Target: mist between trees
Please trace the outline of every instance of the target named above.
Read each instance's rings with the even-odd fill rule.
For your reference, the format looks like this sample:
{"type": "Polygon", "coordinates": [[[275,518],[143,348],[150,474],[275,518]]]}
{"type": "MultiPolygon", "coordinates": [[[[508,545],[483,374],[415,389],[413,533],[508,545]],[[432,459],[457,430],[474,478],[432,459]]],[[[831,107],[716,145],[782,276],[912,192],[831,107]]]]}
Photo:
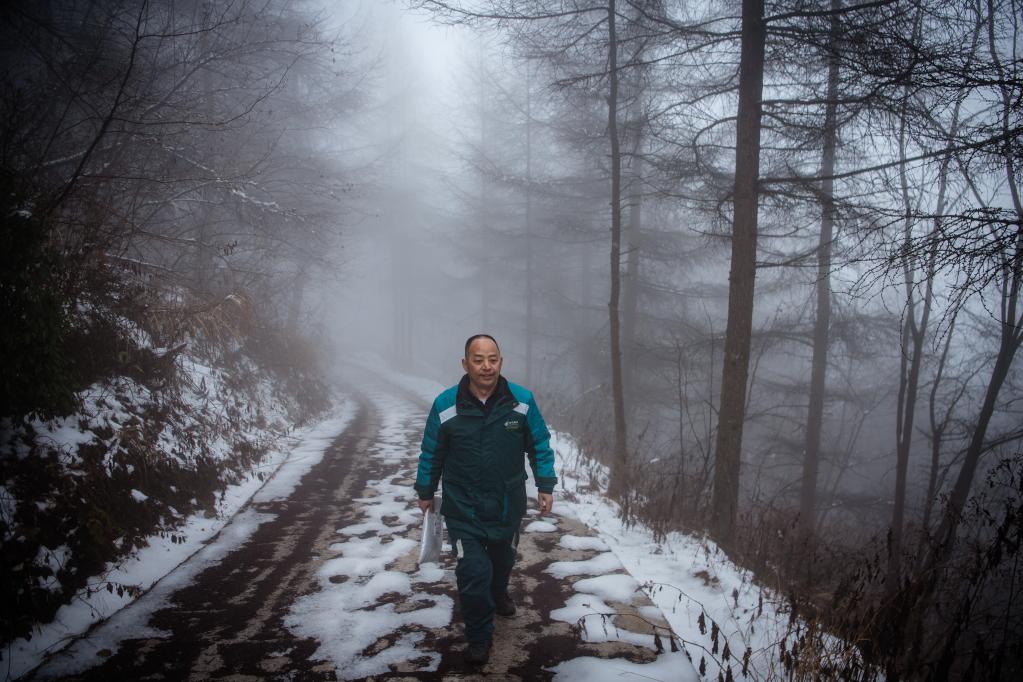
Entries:
{"type": "Polygon", "coordinates": [[[38,311],[11,353],[33,353],[50,371],[5,379],[4,414],[67,411],[63,353],[51,340],[85,304],[147,305],[172,348],[187,320],[240,299],[261,323],[320,340],[329,360],[370,348],[393,364],[454,381],[463,338],[485,330],[501,342],[507,376],[536,390],[554,427],[574,433],[589,454],[611,465],[610,492],[627,516],[670,530],[705,532],[823,628],[857,643],[873,669],[850,669],[807,646],[788,666],[796,679],[1016,679],[1021,659],[1011,644],[1021,625],[1019,547],[1023,525],[1019,347],[1023,337],[1023,233],[1019,3],[1014,0],[828,2],[517,1],[425,2],[403,6],[375,3],[322,7],[300,2],[24,2],[5,8],[2,158],[5,205],[5,314],[38,311]]]}

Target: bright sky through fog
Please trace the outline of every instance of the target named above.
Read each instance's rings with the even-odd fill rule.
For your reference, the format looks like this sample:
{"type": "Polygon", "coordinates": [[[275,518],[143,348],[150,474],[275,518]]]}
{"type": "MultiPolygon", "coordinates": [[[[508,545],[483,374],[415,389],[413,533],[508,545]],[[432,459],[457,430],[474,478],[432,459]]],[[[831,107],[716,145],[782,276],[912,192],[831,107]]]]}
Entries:
{"type": "Polygon", "coordinates": [[[459,67],[460,54],[470,46],[468,30],[462,27],[443,26],[429,21],[423,16],[404,13],[401,19],[401,33],[410,41],[409,48],[410,55],[421,70],[424,77],[434,91],[441,96],[449,94],[454,85],[454,76],[459,67]]]}
{"type": "Polygon", "coordinates": [[[407,10],[404,2],[391,2],[387,0],[361,0],[356,11],[359,18],[379,34],[369,42],[379,49],[384,48],[385,72],[390,69],[399,69],[406,72],[407,82],[414,83],[417,92],[425,101],[419,103],[432,113],[437,113],[437,103],[452,103],[456,98],[456,76],[466,53],[476,40],[471,31],[464,27],[442,25],[429,20],[428,15],[407,10]]]}

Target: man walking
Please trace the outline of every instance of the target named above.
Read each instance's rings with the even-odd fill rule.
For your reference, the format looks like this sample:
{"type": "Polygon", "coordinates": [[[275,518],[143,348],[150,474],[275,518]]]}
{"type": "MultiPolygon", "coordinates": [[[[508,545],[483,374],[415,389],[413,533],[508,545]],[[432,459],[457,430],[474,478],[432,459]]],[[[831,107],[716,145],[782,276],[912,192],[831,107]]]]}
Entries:
{"type": "Polygon", "coordinates": [[[458,384],[442,392],[434,401],[426,423],[415,486],[423,513],[432,507],[434,495],[442,476],[444,484],[441,509],[457,559],[456,578],[467,643],[466,661],[479,665],[488,660],[494,626],[494,614],[513,616],[517,608],[508,593],[509,576],[516,557],[520,522],[526,511],[525,457],[530,463],[538,490],[538,502],[541,514],[551,511],[556,479],[549,432],[530,391],[501,377],[502,360],[497,342],[490,335],[478,334],[467,339],[462,365],[466,373],[458,384]]]}

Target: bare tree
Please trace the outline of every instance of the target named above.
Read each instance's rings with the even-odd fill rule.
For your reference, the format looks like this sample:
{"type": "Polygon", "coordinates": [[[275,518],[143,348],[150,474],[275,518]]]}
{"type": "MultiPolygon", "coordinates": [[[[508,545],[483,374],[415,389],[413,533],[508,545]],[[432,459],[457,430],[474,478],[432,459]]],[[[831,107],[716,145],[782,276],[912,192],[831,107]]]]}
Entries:
{"type": "Polygon", "coordinates": [[[830,334],[831,302],[831,260],[835,218],[834,175],[838,130],[837,118],[839,78],[839,60],[837,54],[839,38],[839,17],[837,13],[841,6],[841,0],[831,0],[832,13],[829,19],[831,48],[827,58],[828,71],[823,130],[823,147],[821,159],[821,176],[820,200],[822,211],[820,233],[816,252],[817,270],[815,291],[816,313],[814,322],[810,388],[801,490],[799,519],[801,532],[805,536],[811,535],[815,529],[817,511],[816,496],[824,406],[826,398],[826,380],[830,334]]]}
{"type": "MultiPolygon", "coordinates": [[[[1023,282],[1023,204],[1018,156],[1010,146],[1003,145],[993,149],[993,161],[999,163],[1009,203],[1007,208],[994,208],[977,196],[978,208],[988,208],[994,220],[982,220],[968,227],[992,232],[999,248],[993,255],[993,267],[987,271],[998,297],[998,305],[994,312],[998,333],[998,348],[976,424],[936,535],[937,544],[931,559],[937,563],[949,550],[982,455],[986,449],[987,432],[1001,391],[1023,339],[1023,306],[1020,299],[1023,282]]],[[[985,70],[991,79],[990,86],[997,96],[990,123],[992,129],[1008,139],[1019,126],[1013,116],[1014,104],[1023,94],[1023,78],[1019,58],[1010,58],[1007,64],[1002,52],[1008,49],[1012,55],[1017,47],[1005,37],[1006,17],[1019,17],[1019,4],[1013,0],[998,3],[988,0],[984,5],[976,4],[973,8],[983,23],[987,41],[988,60],[985,70]]],[[[971,246],[959,241],[954,247],[971,246]]]]}
{"type": "Polygon", "coordinates": [[[766,31],[763,0],[743,0],[739,78],[739,100],[736,127],[735,187],[733,196],[732,251],[729,284],[728,320],[725,336],[724,359],[715,454],[715,468],[712,507],[712,527],[716,538],[724,547],[730,547],[735,540],[742,441],[752,328],[753,302],[756,262],[759,186],[761,107],[766,31]]]}

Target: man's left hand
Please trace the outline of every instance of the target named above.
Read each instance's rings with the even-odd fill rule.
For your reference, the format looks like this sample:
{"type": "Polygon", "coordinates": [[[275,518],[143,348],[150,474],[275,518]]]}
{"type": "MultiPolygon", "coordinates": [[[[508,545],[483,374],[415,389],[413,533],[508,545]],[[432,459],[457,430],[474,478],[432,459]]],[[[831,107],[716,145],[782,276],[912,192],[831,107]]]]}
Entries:
{"type": "Polygon", "coordinates": [[[540,514],[550,513],[553,505],[553,494],[540,492],[538,495],[538,503],[540,514]]]}

